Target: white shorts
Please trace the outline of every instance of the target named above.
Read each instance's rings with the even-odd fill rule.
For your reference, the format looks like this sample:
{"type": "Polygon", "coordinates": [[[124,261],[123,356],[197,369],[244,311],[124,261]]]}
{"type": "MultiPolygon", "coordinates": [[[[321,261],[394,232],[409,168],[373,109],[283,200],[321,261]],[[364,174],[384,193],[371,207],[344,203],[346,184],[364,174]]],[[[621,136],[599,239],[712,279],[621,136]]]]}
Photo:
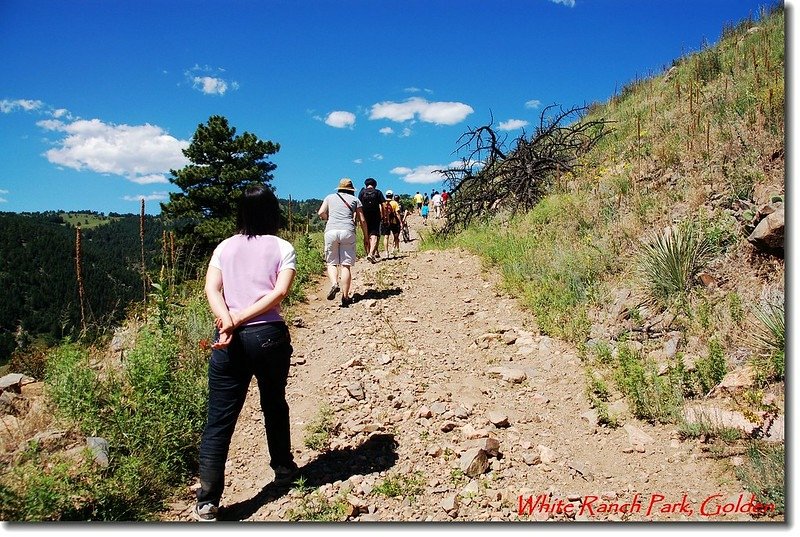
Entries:
{"type": "Polygon", "coordinates": [[[325,231],[324,237],[325,241],[325,260],[328,265],[338,265],[353,266],[356,258],[356,235],[354,231],[336,230],[325,231]]]}

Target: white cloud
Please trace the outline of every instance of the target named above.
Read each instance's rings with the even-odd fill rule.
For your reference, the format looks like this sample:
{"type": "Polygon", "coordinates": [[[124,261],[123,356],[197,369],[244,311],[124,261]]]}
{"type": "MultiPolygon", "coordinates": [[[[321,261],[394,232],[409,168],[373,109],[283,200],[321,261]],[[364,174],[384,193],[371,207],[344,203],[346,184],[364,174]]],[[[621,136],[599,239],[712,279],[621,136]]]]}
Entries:
{"type": "Polygon", "coordinates": [[[45,120],[36,121],[36,125],[45,130],[53,131],[62,129],[64,125],[62,121],[55,119],[49,119],[45,120]]]}
{"type": "Polygon", "coordinates": [[[352,162],[356,164],[361,164],[363,163],[363,159],[360,158],[352,160],[354,161],[352,162]]]}
{"type": "Polygon", "coordinates": [[[8,201],[8,200],[2,197],[0,197],[0,203],[7,203],[8,201]]]}
{"type": "Polygon", "coordinates": [[[147,174],[149,175],[144,175],[132,177],[128,177],[133,183],[141,184],[169,183],[169,179],[163,174],[147,174]]]}
{"type": "Polygon", "coordinates": [[[0,203],[7,203],[8,200],[3,197],[5,195],[9,193],[9,191],[1,189],[0,190],[0,203]]]}
{"type": "Polygon", "coordinates": [[[526,102],[525,103],[525,108],[530,109],[534,109],[538,108],[541,104],[540,100],[533,99],[526,102]]]}
{"type": "Polygon", "coordinates": [[[22,99],[11,100],[5,99],[0,101],[0,112],[5,113],[10,113],[18,109],[28,112],[31,111],[36,110],[42,107],[44,103],[38,100],[22,99]]]}
{"type": "Polygon", "coordinates": [[[372,105],[369,119],[387,119],[397,122],[409,121],[417,118],[422,121],[439,125],[453,125],[462,121],[470,114],[474,112],[473,108],[463,103],[457,102],[431,102],[419,97],[413,97],[401,102],[386,101],[372,105]]]}
{"type": "Polygon", "coordinates": [[[205,76],[200,77],[193,77],[192,81],[194,89],[197,89],[208,95],[214,94],[219,95],[224,95],[228,89],[228,85],[226,81],[220,78],[205,76]]]}
{"type": "Polygon", "coordinates": [[[403,90],[404,92],[411,93],[418,93],[422,92],[430,94],[434,93],[432,92],[434,91],[426,88],[419,88],[415,87],[411,86],[413,87],[408,87],[403,90]]]}
{"type": "Polygon", "coordinates": [[[372,158],[379,161],[384,159],[384,157],[382,154],[376,153],[372,155],[372,158]]]}
{"type": "Polygon", "coordinates": [[[51,163],[80,171],[87,170],[99,173],[119,175],[139,184],[161,183],[166,182],[164,175],[170,169],[183,167],[190,162],[180,151],[189,145],[188,141],[176,139],[157,126],[148,124],[135,126],[107,124],[97,119],[91,120],[78,120],[68,124],[62,124],[54,129],[65,133],[65,137],[58,142],[58,147],[46,151],[45,156],[51,163]]]}
{"type": "Polygon", "coordinates": [[[405,127],[402,132],[399,136],[402,137],[407,137],[411,136],[412,132],[411,128],[405,127]]]}
{"type": "Polygon", "coordinates": [[[207,65],[201,66],[195,63],[195,66],[185,71],[184,73],[187,79],[191,84],[193,88],[207,95],[223,95],[229,90],[236,90],[240,87],[237,81],[229,81],[220,75],[226,71],[222,68],[214,68],[207,65]]]}
{"type": "Polygon", "coordinates": [[[528,121],[516,119],[510,119],[504,122],[500,122],[498,126],[499,130],[505,131],[509,131],[519,129],[525,127],[530,123],[528,121]]]}
{"type": "Polygon", "coordinates": [[[563,5],[571,8],[575,6],[575,0],[549,0],[554,3],[563,5]]]}
{"type": "Polygon", "coordinates": [[[148,201],[162,201],[167,200],[169,196],[167,191],[160,191],[159,192],[155,192],[146,195],[142,194],[134,196],[124,196],[122,199],[126,201],[131,201],[140,202],[141,200],[148,201]]]}
{"type": "Polygon", "coordinates": [[[390,173],[401,176],[406,183],[419,184],[426,184],[440,182],[445,179],[444,175],[435,170],[446,169],[446,166],[438,165],[422,165],[414,168],[402,167],[396,167],[389,171],[390,173]]]}
{"type": "Polygon", "coordinates": [[[394,133],[394,130],[390,127],[384,127],[379,130],[379,132],[382,134],[386,135],[390,135],[394,133]]]}
{"type": "Polygon", "coordinates": [[[0,195],[4,195],[9,193],[9,191],[7,190],[0,189],[0,195]]]}
{"type": "Polygon", "coordinates": [[[356,117],[353,113],[345,111],[336,111],[329,113],[325,120],[326,124],[332,127],[339,128],[345,128],[352,127],[355,123],[356,117]]]}

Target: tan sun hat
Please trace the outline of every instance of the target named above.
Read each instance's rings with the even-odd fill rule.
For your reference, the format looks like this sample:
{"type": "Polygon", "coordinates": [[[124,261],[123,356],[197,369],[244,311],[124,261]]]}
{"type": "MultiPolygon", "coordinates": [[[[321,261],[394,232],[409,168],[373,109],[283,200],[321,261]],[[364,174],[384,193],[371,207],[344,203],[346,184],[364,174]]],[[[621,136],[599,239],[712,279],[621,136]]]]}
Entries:
{"type": "Polygon", "coordinates": [[[338,188],[338,190],[344,190],[352,192],[356,191],[355,190],[352,181],[348,178],[342,178],[339,183],[338,188]]]}

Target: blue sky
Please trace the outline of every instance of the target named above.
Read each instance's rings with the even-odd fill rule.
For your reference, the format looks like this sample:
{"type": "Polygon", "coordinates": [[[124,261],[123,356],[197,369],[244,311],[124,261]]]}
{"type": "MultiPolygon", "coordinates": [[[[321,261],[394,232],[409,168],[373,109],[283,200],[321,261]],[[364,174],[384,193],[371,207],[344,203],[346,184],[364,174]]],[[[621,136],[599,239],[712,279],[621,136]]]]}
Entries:
{"type": "Polygon", "coordinates": [[[430,172],[457,160],[457,139],[467,128],[486,124],[491,118],[513,138],[534,126],[544,105],[569,106],[604,100],[632,79],[663,70],[675,58],[719,38],[724,22],[738,22],[766,2],[752,0],[317,0],[313,1],[167,0],[0,0],[0,142],[5,153],[0,162],[0,211],[90,210],[137,213],[142,196],[151,215],[175,188],[167,179],[170,170],[187,164],[181,152],[198,126],[212,115],[224,115],[240,134],[246,130],[282,146],[271,160],[277,165],[274,181],[279,197],[323,198],[345,175],[361,186],[365,177],[374,176],[381,187],[407,194],[441,187],[440,178],[430,172]]]}

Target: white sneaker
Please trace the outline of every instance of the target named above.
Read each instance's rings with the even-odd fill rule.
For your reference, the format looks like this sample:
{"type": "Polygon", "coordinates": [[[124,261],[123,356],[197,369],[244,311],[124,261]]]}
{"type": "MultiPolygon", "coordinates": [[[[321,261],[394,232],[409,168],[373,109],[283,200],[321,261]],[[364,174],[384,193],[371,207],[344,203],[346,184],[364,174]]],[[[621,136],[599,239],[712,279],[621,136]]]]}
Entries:
{"type": "Polygon", "coordinates": [[[204,522],[213,522],[217,520],[218,507],[212,503],[208,503],[201,506],[195,505],[193,512],[194,517],[197,521],[204,522]]]}

